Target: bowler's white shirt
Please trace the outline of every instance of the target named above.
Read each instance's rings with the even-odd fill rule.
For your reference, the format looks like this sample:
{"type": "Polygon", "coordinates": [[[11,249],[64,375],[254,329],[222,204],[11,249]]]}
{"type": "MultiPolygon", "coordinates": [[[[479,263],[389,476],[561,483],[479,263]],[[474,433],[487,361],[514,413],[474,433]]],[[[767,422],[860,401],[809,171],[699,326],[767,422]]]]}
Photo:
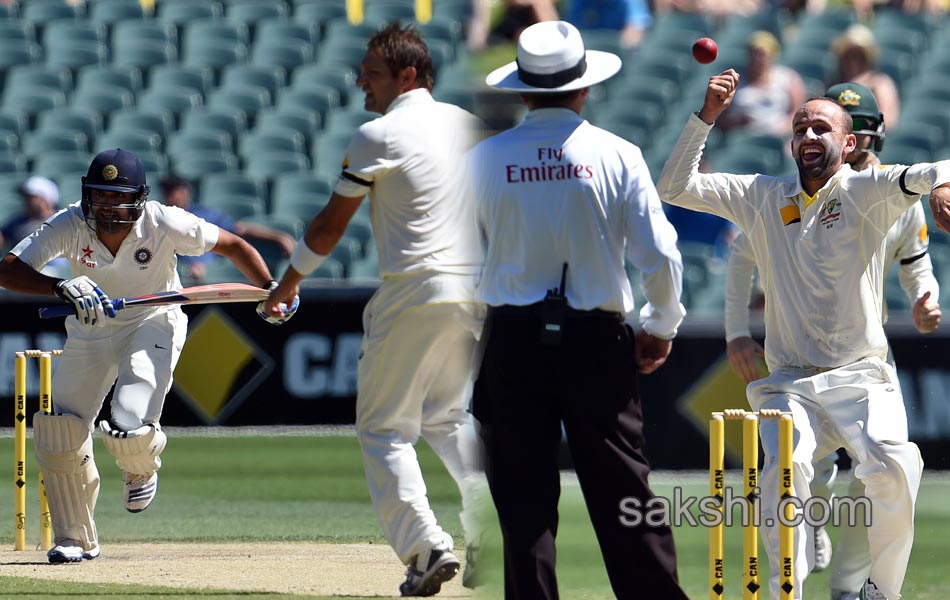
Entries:
{"type": "Polygon", "coordinates": [[[560,284],[563,263],[568,263],[566,295],[569,306],[581,310],[600,309],[629,315],[635,308],[631,286],[624,265],[625,253],[642,274],[647,301],[639,317],[647,333],[666,339],[672,338],[686,312],[679,300],[682,288],[682,259],[676,246],[677,234],[665,215],[641,152],[635,145],[589,123],[569,109],[553,108],[531,110],[519,125],[480,143],[472,152],[470,158],[479,229],[487,247],[483,276],[477,290],[478,299],[494,306],[531,304],[542,300],[548,290],[560,284]]]}
{"type": "MultiPolygon", "coordinates": [[[[79,203],[73,204],[49,218],[38,230],[21,241],[11,252],[37,271],[54,258],[62,256],[69,261],[73,278],[84,275],[96,282],[104,292],[112,298],[135,296],[183,289],[177,271],[177,254],[199,255],[211,250],[218,241],[219,228],[177,207],[171,207],[150,200],[144,205],[143,215],[133,226],[114,257],[86,223],[79,203]]],[[[118,326],[141,321],[146,315],[176,309],[175,305],[150,307],[136,307],[117,311],[115,319],[106,319],[106,324],[118,326]]],[[[67,322],[75,321],[75,317],[69,317],[67,322]]]]}
{"type": "MultiPolygon", "coordinates": [[[[916,203],[904,213],[888,232],[885,243],[884,264],[884,276],[888,275],[895,261],[899,263],[899,280],[911,306],[927,291],[931,292],[932,300],[937,301],[939,297],[939,285],[934,276],[931,259],[928,253],[929,242],[928,229],[921,201],[916,203]]],[[[748,301],[750,297],[753,273],[756,265],[753,250],[745,234],[738,236],[731,249],[725,283],[725,330],[727,343],[739,337],[750,337],[748,301]]],[[[883,305],[883,322],[887,323],[887,304],[883,305]]]]}
{"type": "Polygon", "coordinates": [[[481,259],[470,196],[462,192],[464,156],[477,140],[481,123],[475,116],[456,106],[435,101],[426,89],[415,89],[400,95],[391,103],[385,115],[360,126],[347,149],[343,170],[334,190],[342,196],[359,197],[369,194],[372,226],[379,257],[380,276],[384,279],[412,273],[477,275],[481,259]]]}
{"type": "Polygon", "coordinates": [[[950,181],[950,161],[907,166],[895,165],[871,168],[856,172],[845,164],[805,207],[806,197],[797,174],[779,178],[761,175],[700,174],[698,168],[706,137],[711,127],[692,114],[668,161],[657,186],[661,198],[668,203],[721,216],[738,225],[750,240],[766,296],[766,360],[770,370],[786,366],[837,367],[871,356],[886,360],[887,344],[882,324],[885,238],[888,230],[911,205],[934,187],[950,181]]]}

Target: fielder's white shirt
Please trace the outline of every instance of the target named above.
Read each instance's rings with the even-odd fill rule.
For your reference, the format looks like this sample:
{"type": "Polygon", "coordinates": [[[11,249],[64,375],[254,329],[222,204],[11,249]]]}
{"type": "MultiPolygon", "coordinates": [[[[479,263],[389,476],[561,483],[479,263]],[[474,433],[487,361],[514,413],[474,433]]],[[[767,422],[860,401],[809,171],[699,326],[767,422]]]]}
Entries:
{"type": "Polygon", "coordinates": [[[426,89],[415,89],[400,95],[391,103],[386,114],[359,127],[348,147],[342,173],[335,187],[335,192],[348,197],[361,197],[369,193],[372,226],[379,257],[380,275],[382,279],[409,274],[444,274],[477,275],[481,259],[470,196],[462,192],[464,155],[476,142],[482,122],[470,113],[454,105],[435,101],[426,89]]]}
{"type": "Polygon", "coordinates": [[[783,366],[837,367],[871,356],[886,360],[887,344],[882,324],[884,267],[883,248],[887,232],[903,212],[938,185],[950,182],[950,161],[905,166],[895,165],[870,168],[857,173],[845,164],[808,204],[797,174],[779,178],[762,175],[699,174],[698,167],[707,134],[711,128],[694,114],[690,118],[664,169],[657,187],[661,198],[668,203],[721,216],[737,224],[748,237],[756,257],[766,297],[766,360],[770,371],[783,366]]]}
{"type": "Polygon", "coordinates": [[[686,312],[679,299],[682,291],[682,259],[676,246],[677,234],[665,215],[641,152],[635,145],[591,124],[569,109],[548,108],[531,110],[520,124],[479,144],[470,157],[479,228],[487,247],[483,276],[477,290],[478,299],[491,305],[527,305],[541,301],[549,288],[559,287],[563,263],[568,263],[566,295],[569,306],[581,310],[600,309],[629,315],[635,308],[631,286],[624,267],[625,254],[642,275],[647,304],[640,311],[641,324],[649,334],[668,340],[674,336],[686,312]]]}
{"type": "MultiPolygon", "coordinates": [[[[62,256],[68,259],[73,277],[84,275],[96,282],[110,298],[135,296],[183,289],[177,271],[177,254],[199,255],[211,250],[218,241],[219,228],[177,207],[170,207],[154,201],[147,201],[142,216],[134,225],[114,257],[86,223],[79,203],[73,204],[49,218],[38,230],[21,241],[11,252],[37,271],[54,258],[62,256]]],[[[116,318],[105,320],[106,326],[118,326],[139,322],[149,315],[179,309],[172,305],[148,307],[135,307],[116,312],[116,318]]],[[[71,326],[77,319],[73,316],[67,318],[67,327],[72,335],[71,326]]],[[[84,331],[91,329],[75,325],[84,331]]]]}
{"type": "MultiPolygon", "coordinates": [[[[933,274],[932,262],[928,253],[929,241],[928,230],[922,203],[917,201],[911,208],[904,212],[888,232],[885,240],[884,271],[885,278],[896,261],[899,265],[899,282],[912,306],[925,292],[930,291],[933,301],[939,300],[939,285],[933,274]]],[[[725,330],[727,343],[739,337],[750,337],[748,302],[750,298],[753,274],[756,264],[752,246],[745,235],[741,234],[736,239],[730,253],[725,282],[725,330]]],[[[882,322],[887,323],[887,306],[885,301],[883,308],[882,322]]]]}

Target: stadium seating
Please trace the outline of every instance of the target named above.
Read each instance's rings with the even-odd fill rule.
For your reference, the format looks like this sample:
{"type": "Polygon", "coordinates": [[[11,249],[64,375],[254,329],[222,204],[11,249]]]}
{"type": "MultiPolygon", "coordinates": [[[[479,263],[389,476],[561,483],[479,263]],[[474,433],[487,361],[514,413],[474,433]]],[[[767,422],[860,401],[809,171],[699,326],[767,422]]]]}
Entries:
{"type": "Polygon", "coordinates": [[[204,97],[214,84],[214,76],[210,69],[184,66],[172,63],[159,65],[152,68],[149,73],[148,84],[149,89],[162,88],[168,87],[190,89],[204,97]]]}
{"type": "MultiPolygon", "coordinates": [[[[363,111],[363,95],[355,84],[368,38],[390,19],[412,20],[413,0],[367,0],[363,25],[348,24],[343,0],[157,0],[152,13],[136,0],[97,0],[73,7],[64,2],[19,1],[0,8],[0,187],[37,172],[66,181],[85,172],[92,151],[118,145],[140,153],[153,184],[171,170],[198,182],[200,201],[217,202],[242,215],[294,229],[309,221],[326,204],[354,129],[377,115],[363,111]]],[[[584,116],[641,146],[653,177],[657,178],[687,115],[701,104],[708,76],[725,66],[743,66],[747,34],[763,28],[777,34],[783,44],[782,62],[800,70],[812,93],[821,93],[834,62],[828,48],[835,36],[857,20],[851,11],[828,10],[817,14],[770,10],[751,15],[710,16],[683,12],[656,15],[654,26],[636,53],[620,49],[616,33],[584,32],[588,47],[621,52],[625,65],[617,77],[592,91],[584,116]],[[695,64],[688,46],[699,35],[711,35],[720,42],[720,58],[710,67],[695,64]]],[[[944,20],[877,7],[871,26],[882,49],[879,67],[896,79],[903,95],[902,122],[890,130],[882,159],[906,163],[950,153],[950,29],[944,20]]],[[[429,43],[437,70],[435,97],[472,109],[492,106],[490,96],[473,84],[462,27],[471,10],[471,0],[435,0],[433,20],[420,26],[429,43]]],[[[781,141],[737,135],[730,139],[714,128],[706,145],[714,167],[737,171],[787,172],[792,166],[781,141]]],[[[313,278],[376,280],[378,259],[364,202],[339,248],[313,278]]],[[[687,248],[687,309],[719,310],[722,274],[710,267],[709,249],[687,248]]],[[[272,253],[267,260],[277,268],[282,258],[272,253]]],[[[236,277],[217,266],[219,277],[236,277]]]]}
{"type": "Polygon", "coordinates": [[[80,69],[77,73],[75,86],[77,90],[94,90],[105,86],[121,88],[127,90],[134,95],[139,93],[143,85],[141,73],[138,69],[125,66],[118,66],[113,64],[91,66],[80,69]]]}
{"type": "Polygon", "coordinates": [[[74,131],[48,130],[39,129],[24,138],[22,145],[23,152],[28,156],[32,157],[51,152],[89,152],[87,137],[82,133],[74,131]]]}
{"type": "Polygon", "coordinates": [[[133,108],[112,113],[109,120],[110,128],[118,130],[142,130],[154,133],[164,140],[175,125],[174,117],[171,113],[161,110],[151,111],[137,108],[133,108]]]}

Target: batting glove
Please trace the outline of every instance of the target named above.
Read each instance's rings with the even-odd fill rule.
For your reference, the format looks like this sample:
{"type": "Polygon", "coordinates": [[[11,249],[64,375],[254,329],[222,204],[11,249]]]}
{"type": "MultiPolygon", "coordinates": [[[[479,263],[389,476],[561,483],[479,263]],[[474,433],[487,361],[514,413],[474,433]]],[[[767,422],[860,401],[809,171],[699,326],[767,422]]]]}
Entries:
{"type": "MultiPolygon", "coordinates": [[[[257,314],[263,319],[269,323],[275,325],[281,325],[290,319],[296,312],[299,306],[299,296],[295,295],[293,301],[289,307],[284,303],[277,304],[282,312],[281,316],[277,317],[266,311],[266,301],[262,301],[257,305],[256,310],[257,314]]],[[[276,289],[278,285],[278,281],[272,281],[263,287],[269,291],[276,289]]]]}
{"type": "Polygon", "coordinates": [[[64,279],[57,281],[53,288],[54,294],[64,301],[73,304],[76,311],[76,317],[81,324],[92,326],[101,326],[105,324],[105,317],[114,318],[116,314],[110,298],[94,281],[85,276],[81,276],[68,280],[64,279]]]}

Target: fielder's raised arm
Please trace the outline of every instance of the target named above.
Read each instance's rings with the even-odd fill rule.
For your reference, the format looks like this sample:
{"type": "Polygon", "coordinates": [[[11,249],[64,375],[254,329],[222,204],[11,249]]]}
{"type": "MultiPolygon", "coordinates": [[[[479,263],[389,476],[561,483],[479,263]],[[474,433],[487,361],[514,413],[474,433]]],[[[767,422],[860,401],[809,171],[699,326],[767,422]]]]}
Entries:
{"type": "MultiPolygon", "coordinates": [[[[715,121],[730,102],[739,78],[731,69],[712,77],[700,112],[690,115],[656,186],[663,202],[718,215],[735,222],[748,238],[766,288],[765,354],[769,375],[747,386],[748,401],[754,410],[768,408],[794,412],[793,485],[797,495],[807,494],[814,474],[811,464],[814,449],[845,443],[846,450],[860,462],[855,471],[866,485],[866,495],[875,505],[886,501],[889,511],[877,511],[869,531],[871,566],[861,597],[899,599],[912,544],[914,509],[922,469],[919,449],[908,440],[901,395],[894,370],[886,362],[888,348],[881,316],[884,263],[882,252],[887,232],[923,194],[931,194],[931,208],[939,228],[950,232],[950,161],[877,167],[854,171],[845,159],[858,147],[851,114],[834,99],[825,97],[808,99],[796,112],[791,124],[791,154],[797,164],[797,173],[782,177],[698,172],[705,141],[715,121]]],[[[798,525],[794,539],[794,598],[801,598],[801,585],[814,561],[805,550],[812,531],[798,525]]],[[[779,500],[770,482],[779,476],[772,462],[760,474],[763,514],[767,522],[775,516],[779,500]]],[[[778,527],[765,526],[772,574],[780,573],[778,527]]],[[[774,456],[779,445],[774,431],[761,431],[766,456],[774,456]]],[[[781,582],[776,574],[770,581],[770,596],[779,598],[781,582]]],[[[931,298],[925,293],[921,298],[922,309],[931,298]]]]}

